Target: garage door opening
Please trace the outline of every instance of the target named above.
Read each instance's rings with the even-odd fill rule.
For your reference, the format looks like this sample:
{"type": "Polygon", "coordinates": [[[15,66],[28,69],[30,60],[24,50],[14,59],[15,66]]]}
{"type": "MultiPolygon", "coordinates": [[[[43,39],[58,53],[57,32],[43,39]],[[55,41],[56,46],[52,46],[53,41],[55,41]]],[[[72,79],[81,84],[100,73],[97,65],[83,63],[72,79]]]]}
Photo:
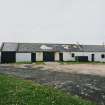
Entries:
{"type": "Polygon", "coordinates": [[[63,61],[63,53],[59,53],[59,60],[62,61],[63,61]]]}
{"type": "Polygon", "coordinates": [[[54,52],[43,52],[43,61],[47,62],[50,61],[54,61],[54,52]]]}
{"type": "Polygon", "coordinates": [[[16,61],[16,52],[2,52],[1,55],[1,63],[15,63],[16,61]]]}
{"type": "Polygon", "coordinates": [[[92,54],[91,57],[91,61],[94,62],[94,56],[96,55],[92,54]]]}
{"type": "Polygon", "coordinates": [[[36,60],[36,53],[31,53],[31,62],[35,62],[36,60]]]}
{"type": "Polygon", "coordinates": [[[76,61],[83,62],[88,62],[88,56],[77,56],[75,57],[76,61]]]}

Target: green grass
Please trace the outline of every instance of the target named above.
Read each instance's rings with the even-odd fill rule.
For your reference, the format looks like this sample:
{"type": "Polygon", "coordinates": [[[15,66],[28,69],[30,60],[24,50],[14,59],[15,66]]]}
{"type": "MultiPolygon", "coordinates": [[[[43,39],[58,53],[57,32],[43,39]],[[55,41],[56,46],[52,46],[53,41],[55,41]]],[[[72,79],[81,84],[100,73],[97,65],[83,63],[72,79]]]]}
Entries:
{"type": "Polygon", "coordinates": [[[34,63],[39,65],[42,64],[46,64],[42,61],[38,61],[34,63]]]}
{"type": "Polygon", "coordinates": [[[25,62],[16,62],[16,64],[32,64],[32,62],[28,62],[24,61],[25,62]]]}
{"type": "Polygon", "coordinates": [[[50,87],[42,86],[38,84],[36,84],[31,81],[22,80],[15,77],[3,75],[0,75],[0,105],[96,105],[92,103],[81,99],[79,97],[67,95],[67,94],[60,91],[52,88],[50,87]]]}
{"type": "Polygon", "coordinates": [[[16,64],[34,64],[32,63],[39,64],[46,64],[42,61],[39,61],[35,62],[16,62],[16,64]]]}
{"type": "MultiPolygon", "coordinates": [[[[61,62],[63,61],[58,61],[58,63],[63,64],[105,64],[105,62],[84,62],[72,61],[65,61],[61,62]]],[[[32,62],[17,62],[14,64],[32,64],[34,63],[32,62]]],[[[45,62],[43,61],[36,61],[38,62],[33,62],[36,64],[41,65],[39,64],[44,64],[45,66],[45,62]]]]}
{"type": "Polygon", "coordinates": [[[62,62],[58,62],[61,64],[105,64],[105,62],[84,62],[72,61],[64,61],[62,62]]]}

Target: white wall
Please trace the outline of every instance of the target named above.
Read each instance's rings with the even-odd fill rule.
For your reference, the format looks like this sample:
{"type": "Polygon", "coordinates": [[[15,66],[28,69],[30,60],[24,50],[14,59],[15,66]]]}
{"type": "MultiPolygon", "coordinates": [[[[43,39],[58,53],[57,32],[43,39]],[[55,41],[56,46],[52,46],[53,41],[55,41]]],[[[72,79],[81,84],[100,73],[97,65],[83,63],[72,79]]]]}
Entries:
{"type": "Polygon", "coordinates": [[[63,61],[75,61],[75,57],[72,57],[72,53],[70,52],[63,52],[63,61]]]}
{"type": "MultiPolygon", "coordinates": [[[[66,61],[75,61],[75,57],[72,57],[72,53],[76,54],[74,55],[77,56],[88,56],[88,60],[91,61],[91,54],[95,54],[95,61],[105,62],[105,58],[101,58],[101,55],[104,54],[105,54],[105,52],[63,52],[63,60],[66,61]]],[[[31,53],[16,53],[16,62],[31,62],[31,53]]],[[[36,61],[43,61],[43,52],[36,52],[36,61]]],[[[55,55],[55,61],[59,61],[59,52],[56,52],[55,55]]],[[[0,60],[1,62],[1,58],[0,56],[0,60]]],[[[0,55],[1,57],[1,52],[0,55]]]]}
{"type": "Polygon", "coordinates": [[[105,62],[105,58],[101,58],[101,55],[104,54],[105,56],[105,52],[99,52],[95,53],[95,61],[105,62]]]}
{"type": "Polygon", "coordinates": [[[55,52],[55,61],[59,61],[59,52],[55,52]]]}
{"type": "Polygon", "coordinates": [[[72,52],[76,55],[74,56],[88,56],[88,60],[91,61],[92,56],[90,55],[94,54],[95,55],[94,58],[95,61],[104,62],[105,62],[105,58],[101,58],[101,55],[104,54],[105,54],[105,52],[72,52]]]}
{"type": "Polygon", "coordinates": [[[36,52],[36,61],[43,61],[43,52],[36,52]]]}
{"type": "Polygon", "coordinates": [[[91,61],[91,54],[95,54],[94,53],[84,52],[71,52],[75,54],[75,56],[88,56],[88,60],[91,61]]]}
{"type": "Polygon", "coordinates": [[[101,55],[104,54],[105,54],[105,52],[63,52],[63,60],[66,61],[75,61],[75,57],[72,57],[72,53],[74,53],[76,57],[77,56],[88,56],[88,60],[91,61],[92,56],[90,55],[95,54],[94,59],[95,61],[104,62],[105,62],[105,58],[101,58],[101,55]]]}
{"type": "Polygon", "coordinates": [[[1,51],[0,53],[0,64],[1,62],[1,51]]]}
{"type": "Polygon", "coordinates": [[[31,53],[16,53],[16,62],[31,62],[31,53]]]}

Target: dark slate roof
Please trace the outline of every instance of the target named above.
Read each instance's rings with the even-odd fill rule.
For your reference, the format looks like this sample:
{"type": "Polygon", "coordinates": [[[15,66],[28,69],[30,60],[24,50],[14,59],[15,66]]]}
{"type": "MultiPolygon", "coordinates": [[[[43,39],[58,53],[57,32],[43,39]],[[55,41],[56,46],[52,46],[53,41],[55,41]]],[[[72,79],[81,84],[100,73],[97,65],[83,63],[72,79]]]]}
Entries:
{"type": "Polygon", "coordinates": [[[6,42],[8,43],[3,43],[1,47],[1,51],[11,51],[24,52],[28,52],[43,51],[57,51],[62,52],[66,51],[64,52],[68,51],[71,52],[69,51],[74,52],[105,52],[105,46],[103,45],[84,45],[70,44],[56,44],[42,43],[10,43],[6,42]]]}
{"type": "Polygon", "coordinates": [[[1,50],[4,51],[16,51],[18,46],[18,44],[16,43],[3,43],[2,46],[1,50]]]}
{"type": "Polygon", "coordinates": [[[76,48],[72,46],[74,45],[70,44],[55,44],[41,43],[19,43],[18,48],[18,52],[29,52],[42,51],[71,51],[72,49],[78,51],[76,50],[80,50],[76,47],[76,48]]]}
{"type": "Polygon", "coordinates": [[[105,46],[103,45],[83,45],[83,51],[86,52],[105,52],[105,46]]]}

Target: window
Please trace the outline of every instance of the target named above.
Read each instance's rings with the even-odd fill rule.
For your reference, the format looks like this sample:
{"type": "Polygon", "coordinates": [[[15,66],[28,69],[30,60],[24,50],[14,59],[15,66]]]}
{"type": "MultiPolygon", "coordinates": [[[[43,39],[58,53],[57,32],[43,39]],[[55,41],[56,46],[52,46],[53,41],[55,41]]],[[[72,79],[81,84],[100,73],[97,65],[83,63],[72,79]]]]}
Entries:
{"type": "Polygon", "coordinates": [[[75,57],[75,55],[76,54],[72,53],[72,57],[75,57]]]}
{"type": "Polygon", "coordinates": [[[105,55],[103,54],[102,53],[101,58],[105,58],[105,55]]]}

